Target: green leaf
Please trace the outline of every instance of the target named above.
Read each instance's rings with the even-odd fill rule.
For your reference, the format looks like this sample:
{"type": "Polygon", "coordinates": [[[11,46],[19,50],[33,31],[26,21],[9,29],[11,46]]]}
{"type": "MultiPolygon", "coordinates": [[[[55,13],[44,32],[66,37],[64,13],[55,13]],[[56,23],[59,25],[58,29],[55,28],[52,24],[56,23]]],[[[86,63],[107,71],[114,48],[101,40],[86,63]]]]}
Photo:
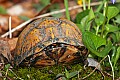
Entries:
{"type": "Polygon", "coordinates": [[[101,2],[99,6],[98,4],[98,9],[97,7],[96,12],[100,12],[101,10],[102,8],[103,10],[103,6],[105,2],[105,0],[101,2]]]}
{"type": "Polygon", "coordinates": [[[105,26],[106,28],[107,33],[108,32],[112,32],[119,31],[120,29],[120,28],[119,28],[116,26],[110,24],[106,24],[105,26]]]}
{"type": "Polygon", "coordinates": [[[85,41],[86,39],[87,41],[87,43],[91,45],[90,46],[94,49],[97,50],[97,48],[103,45],[106,45],[106,40],[103,38],[94,34],[95,33],[89,32],[85,32],[85,34],[84,34],[86,37],[85,41]]]}
{"type": "Polygon", "coordinates": [[[80,20],[82,21],[80,22],[83,27],[86,27],[86,23],[87,23],[88,16],[86,16],[80,20]]]}
{"type": "Polygon", "coordinates": [[[92,7],[89,12],[88,18],[87,21],[88,22],[95,18],[94,11],[93,13],[92,7]]]}
{"type": "Polygon", "coordinates": [[[115,33],[110,33],[110,37],[114,40],[112,42],[114,45],[117,41],[117,38],[115,33]]]}
{"type": "Polygon", "coordinates": [[[69,74],[70,75],[68,71],[67,70],[66,68],[65,71],[66,78],[69,78],[69,74]]]}
{"type": "Polygon", "coordinates": [[[81,21],[81,25],[83,26],[84,30],[90,31],[88,30],[90,30],[90,26],[92,25],[90,25],[92,21],[87,22],[88,18],[88,16],[85,16],[81,21]]]}
{"type": "Polygon", "coordinates": [[[74,71],[74,72],[69,73],[69,78],[71,78],[77,75],[78,73],[78,71],[74,71]]]}
{"type": "Polygon", "coordinates": [[[86,16],[88,15],[90,10],[85,10],[77,14],[75,21],[75,23],[81,24],[81,20],[86,16]]]}
{"type": "Polygon", "coordinates": [[[115,32],[117,40],[117,42],[120,42],[120,31],[116,32],[115,32]]]}
{"type": "Polygon", "coordinates": [[[117,50],[114,61],[114,68],[120,56],[120,45],[117,49],[117,50]]]}
{"type": "Polygon", "coordinates": [[[9,69],[10,68],[10,64],[6,64],[5,66],[5,70],[9,69]]]}
{"type": "Polygon", "coordinates": [[[94,34],[94,33],[86,31],[85,33],[84,31],[83,37],[82,37],[84,45],[88,48],[91,52],[100,57],[104,57],[108,54],[112,47],[112,43],[109,41],[107,45],[106,42],[107,41],[103,38],[94,34]],[[102,46],[103,45],[104,45],[106,45],[106,46],[105,47],[105,48],[101,50],[103,51],[97,49],[102,46]]]}
{"type": "Polygon", "coordinates": [[[112,47],[112,43],[113,42],[109,41],[108,42],[104,49],[100,52],[101,56],[103,56],[103,57],[107,55],[108,55],[108,54],[112,48],[113,46],[112,47]]]}
{"type": "Polygon", "coordinates": [[[31,19],[26,16],[19,16],[19,18],[25,21],[30,20],[28,19],[31,19]]]}
{"type": "Polygon", "coordinates": [[[7,14],[7,10],[2,6],[0,6],[0,14],[7,14]]]}
{"type": "Polygon", "coordinates": [[[114,46],[112,48],[112,55],[111,60],[113,64],[116,56],[117,47],[115,46],[114,46]]]}
{"type": "Polygon", "coordinates": [[[118,8],[114,6],[110,6],[109,8],[108,6],[108,11],[107,16],[108,20],[109,20],[114,17],[119,13],[119,9],[118,8]]]}
{"type": "MultiPolygon", "coordinates": [[[[60,73],[58,74],[57,74],[56,78],[60,77],[62,80],[66,80],[67,79],[63,76],[65,75],[60,73]]],[[[58,80],[60,79],[56,79],[54,80],[58,80]]]]}
{"type": "Polygon", "coordinates": [[[36,11],[40,12],[45,6],[46,5],[40,4],[34,4],[32,5],[36,10],[36,11]]]}
{"type": "Polygon", "coordinates": [[[95,21],[98,26],[102,25],[104,21],[104,17],[102,13],[96,12],[95,15],[96,16],[95,21]]]}
{"type": "Polygon", "coordinates": [[[85,29],[83,28],[85,27],[80,24],[76,24],[82,33],[84,33],[85,29]]]}
{"type": "Polygon", "coordinates": [[[43,5],[47,5],[50,4],[50,0],[40,0],[40,1],[43,5]]]}
{"type": "Polygon", "coordinates": [[[65,74],[67,79],[69,79],[77,75],[78,73],[78,71],[75,71],[70,73],[66,70],[68,69],[65,69],[65,74]]]}
{"type": "Polygon", "coordinates": [[[119,24],[120,24],[120,14],[115,17],[116,18],[115,22],[119,24]]]}

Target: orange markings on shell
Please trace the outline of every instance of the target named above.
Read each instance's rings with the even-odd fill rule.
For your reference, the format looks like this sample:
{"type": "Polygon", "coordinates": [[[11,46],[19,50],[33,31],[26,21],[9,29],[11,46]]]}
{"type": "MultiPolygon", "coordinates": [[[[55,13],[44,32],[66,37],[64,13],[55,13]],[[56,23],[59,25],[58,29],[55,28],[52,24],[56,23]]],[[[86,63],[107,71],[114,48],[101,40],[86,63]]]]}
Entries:
{"type": "MultiPolygon", "coordinates": [[[[47,17],[45,18],[38,19],[34,21],[33,20],[30,24],[29,23],[26,27],[22,32],[19,37],[17,44],[16,51],[14,57],[15,64],[19,65],[22,61],[25,61],[23,60],[30,56],[35,55],[38,53],[42,55],[41,51],[45,48],[52,44],[56,43],[56,44],[58,43],[70,45],[77,46],[83,46],[82,41],[82,35],[77,26],[72,22],[66,19],[61,18],[57,18],[47,17]]],[[[65,54],[72,54],[69,52],[74,52],[74,50],[72,51],[67,50],[65,54]]],[[[78,48],[77,50],[75,49],[77,48],[73,47],[75,50],[75,52],[78,51],[78,48]]],[[[60,60],[61,62],[64,57],[61,57],[60,60]]],[[[37,64],[39,63],[39,59],[38,62],[35,63],[37,64]]],[[[40,62],[41,64],[43,63],[41,62],[40,62]]],[[[45,57],[44,55],[43,57],[45,57]]],[[[71,58],[72,60],[72,57],[71,58]]]]}

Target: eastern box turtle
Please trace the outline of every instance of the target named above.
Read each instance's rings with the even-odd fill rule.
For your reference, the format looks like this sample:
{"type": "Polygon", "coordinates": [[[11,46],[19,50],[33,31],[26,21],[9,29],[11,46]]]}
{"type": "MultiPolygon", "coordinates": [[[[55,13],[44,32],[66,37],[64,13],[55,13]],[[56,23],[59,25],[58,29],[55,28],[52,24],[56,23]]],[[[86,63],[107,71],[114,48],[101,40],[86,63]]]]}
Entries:
{"type": "Polygon", "coordinates": [[[82,43],[82,35],[77,26],[72,22],[66,19],[60,18],[47,17],[39,19],[33,21],[29,24],[27,26],[20,35],[18,39],[18,40],[15,53],[14,56],[14,61],[16,65],[36,66],[44,66],[57,64],[62,63],[67,63],[79,61],[83,62],[86,58],[87,54],[85,51],[85,48],[83,44],[82,43]]]}

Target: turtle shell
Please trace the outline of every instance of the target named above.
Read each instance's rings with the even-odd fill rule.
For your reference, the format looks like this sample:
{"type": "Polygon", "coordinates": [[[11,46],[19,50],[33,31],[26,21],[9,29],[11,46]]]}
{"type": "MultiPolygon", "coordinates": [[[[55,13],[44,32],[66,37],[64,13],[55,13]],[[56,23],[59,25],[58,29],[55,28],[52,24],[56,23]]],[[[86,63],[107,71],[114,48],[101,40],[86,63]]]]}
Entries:
{"type": "Polygon", "coordinates": [[[81,59],[79,60],[84,60],[84,57],[88,54],[82,51],[85,49],[85,48],[82,42],[82,35],[80,31],[76,25],[72,22],[66,19],[62,18],[44,17],[46,18],[41,18],[33,21],[29,24],[26,27],[21,33],[19,36],[15,52],[14,57],[14,61],[16,65],[24,65],[41,66],[52,65],[60,63],[66,63],[73,62],[76,60],[81,59]]]}

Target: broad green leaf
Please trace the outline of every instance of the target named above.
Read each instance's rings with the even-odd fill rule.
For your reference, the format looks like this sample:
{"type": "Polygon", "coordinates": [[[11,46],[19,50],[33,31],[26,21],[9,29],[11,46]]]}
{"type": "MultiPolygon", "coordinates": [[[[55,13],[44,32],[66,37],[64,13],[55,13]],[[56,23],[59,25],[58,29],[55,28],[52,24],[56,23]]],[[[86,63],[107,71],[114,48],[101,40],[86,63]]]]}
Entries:
{"type": "Polygon", "coordinates": [[[116,32],[115,32],[117,40],[117,42],[120,42],[120,31],[116,32]]]}
{"type": "Polygon", "coordinates": [[[103,57],[107,55],[108,55],[108,54],[112,48],[113,46],[112,47],[112,43],[113,42],[109,41],[108,42],[104,49],[100,52],[101,56],[103,56],[103,57]]]}
{"type": "Polygon", "coordinates": [[[120,56],[120,45],[117,49],[117,50],[114,61],[114,66],[115,66],[120,56]]]}
{"type": "Polygon", "coordinates": [[[75,21],[75,23],[76,23],[80,24],[82,19],[86,16],[88,15],[90,10],[85,10],[77,14],[75,21]]]}
{"type": "Polygon", "coordinates": [[[78,71],[74,71],[74,72],[69,73],[69,78],[71,78],[77,75],[78,73],[78,71]]]}
{"type": "Polygon", "coordinates": [[[110,35],[113,41],[112,42],[113,44],[117,42],[117,38],[115,33],[110,33],[110,35]]]}
{"type": "Polygon", "coordinates": [[[87,22],[88,18],[88,16],[85,16],[81,21],[81,25],[83,26],[84,30],[85,30],[89,31],[90,29],[90,25],[92,21],[87,22]]]}
{"type": "Polygon", "coordinates": [[[0,6],[0,14],[6,14],[7,13],[6,9],[2,6],[0,6]]]}
{"type": "Polygon", "coordinates": [[[119,24],[120,24],[120,14],[115,17],[116,18],[115,22],[119,24]]]}
{"type": "Polygon", "coordinates": [[[95,18],[94,11],[93,13],[92,7],[89,12],[87,22],[88,22],[95,18]]]}
{"type": "Polygon", "coordinates": [[[107,32],[112,32],[119,31],[120,29],[120,28],[119,28],[116,26],[114,26],[110,24],[107,24],[105,25],[106,29],[107,32]]]}
{"type": "Polygon", "coordinates": [[[109,20],[114,17],[119,13],[119,9],[118,8],[114,6],[110,6],[109,8],[108,6],[108,11],[107,16],[108,20],[109,20]]]}
{"type": "Polygon", "coordinates": [[[70,75],[68,71],[67,70],[66,68],[65,71],[66,78],[69,78],[69,74],[70,75]]]}
{"type": "Polygon", "coordinates": [[[88,48],[91,52],[100,57],[104,57],[108,54],[112,47],[112,43],[109,41],[107,45],[106,44],[106,40],[105,39],[94,34],[90,32],[86,32],[88,31],[84,32],[83,37],[82,37],[84,45],[88,48]],[[97,49],[99,48],[97,47],[101,47],[102,45],[106,45],[105,47],[102,51],[97,49]]]}
{"type": "MultiPolygon", "coordinates": [[[[120,11],[120,4],[115,4],[113,5],[116,6],[120,11]]],[[[119,2],[120,2],[120,0],[116,0],[116,3],[119,2]]]]}
{"type": "Polygon", "coordinates": [[[85,16],[86,17],[82,18],[80,24],[81,22],[81,25],[85,27],[87,22],[88,16],[89,15],[85,16]]]}
{"type": "Polygon", "coordinates": [[[80,24],[76,24],[82,33],[84,33],[85,29],[83,28],[85,27],[80,24]]]}
{"type": "Polygon", "coordinates": [[[102,13],[96,12],[95,15],[96,16],[95,21],[98,26],[102,25],[104,21],[104,17],[102,13]]]}
{"type": "MultiPolygon", "coordinates": [[[[85,39],[86,41],[87,39],[87,43],[94,49],[97,50],[97,48],[103,45],[106,45],[106,40],[103,38],[94,34],[95,33],[89,32],[85,32],[84,35],[86,36],[85,39]]],[[[83,39],[83,41],[84,41],[84,40],[83,39]]]]}

